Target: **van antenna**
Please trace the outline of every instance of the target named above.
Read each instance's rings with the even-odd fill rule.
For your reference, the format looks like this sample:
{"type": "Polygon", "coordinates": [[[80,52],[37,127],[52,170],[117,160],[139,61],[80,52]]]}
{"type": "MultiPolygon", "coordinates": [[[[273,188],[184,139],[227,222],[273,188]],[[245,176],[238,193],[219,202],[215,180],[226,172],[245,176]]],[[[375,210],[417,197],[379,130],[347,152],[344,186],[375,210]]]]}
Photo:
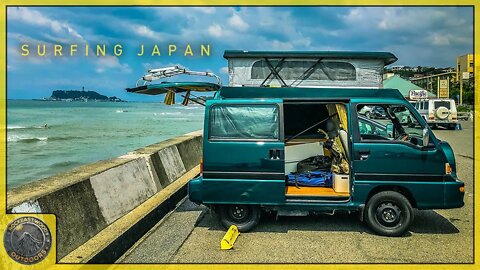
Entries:
{"type": "Polygon", "coordinates": [[[149,69],[147,74],[143,75],[136,83],[136,87],[147,84],[153,81],[175,76],[181,75],[185,75],[202,76],[212,77],[216,79],[219,86],[223,86],[220,77],[215,74],[211,72],[193,71],[189,70],[186,68],[179,65],[174,65],[176,66],[164,67],[166,68],[149,69]]]}

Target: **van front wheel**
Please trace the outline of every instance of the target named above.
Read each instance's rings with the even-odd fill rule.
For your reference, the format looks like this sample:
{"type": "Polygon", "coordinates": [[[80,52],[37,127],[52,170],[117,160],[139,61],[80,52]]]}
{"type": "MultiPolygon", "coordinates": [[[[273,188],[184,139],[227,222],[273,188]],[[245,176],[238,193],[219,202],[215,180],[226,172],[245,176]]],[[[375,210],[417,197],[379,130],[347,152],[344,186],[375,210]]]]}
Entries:
{"type": "Polygon", "coordinates": [[[252,229],[256,226],[260,219],[261,211],[259,207],[254,205],[222,205],[218,207],[218,215],[221,222],[224,227],[228,229],[232,225],[236,225],[240,232],[246,232],[252,229]]]}
{"type": "Polygon", "coordinates": [[[401,236],[406,232],[413,220],[413,210],[411,205],[407,198],[398,192],[392,191],[384,191],[373,195],[367,203],[365,211],[366,219],[367,224],[379,235],[388,236],[401,236]]]}

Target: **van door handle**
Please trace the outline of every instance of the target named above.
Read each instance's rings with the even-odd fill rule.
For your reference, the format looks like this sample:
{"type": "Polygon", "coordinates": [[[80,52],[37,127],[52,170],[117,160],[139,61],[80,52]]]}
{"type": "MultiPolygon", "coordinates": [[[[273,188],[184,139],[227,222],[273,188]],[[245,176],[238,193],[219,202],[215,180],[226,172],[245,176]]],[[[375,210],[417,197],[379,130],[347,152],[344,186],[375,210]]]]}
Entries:
{"type": "Polygon", "coordinates": [[[270,149],[269,152],[269,156],[271,160],[278,160],[282,158],[282,150],[278,149],[270,149]]]}
{"type": "Polygon", "coordinates": [[[363,150],[359,150],[358,153],[360,157],[360,160],[364,160],[368,159],[368,158],[370,154],[370,150],[366,149],[361,149],[363,150]]]}

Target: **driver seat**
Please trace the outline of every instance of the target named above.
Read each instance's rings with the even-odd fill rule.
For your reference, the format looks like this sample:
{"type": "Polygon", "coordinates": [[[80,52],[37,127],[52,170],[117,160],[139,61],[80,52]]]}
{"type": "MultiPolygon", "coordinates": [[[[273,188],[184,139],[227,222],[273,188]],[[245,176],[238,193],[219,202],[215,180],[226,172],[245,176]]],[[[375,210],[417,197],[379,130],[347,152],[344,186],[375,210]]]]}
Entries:
{"type": "Polygon", "coordinates": [[[343,147],[345,155],[346,155],[348,159],[349,156],[348,139],[348,133],[344,130],[339,128],[338,122],[333,119],[329,119],[327,122],[327,131],[330,137],[336,137],[338,136],[343,147]]]}
{"type": "Polygon", "coordinates": [[[348,158],[349,156],[348,139],[348,134],[345,130],[341,129],[340,131],[339,129],[339,136],[342,144],[345,151],[345,155],[346,154],[348,158]]]}

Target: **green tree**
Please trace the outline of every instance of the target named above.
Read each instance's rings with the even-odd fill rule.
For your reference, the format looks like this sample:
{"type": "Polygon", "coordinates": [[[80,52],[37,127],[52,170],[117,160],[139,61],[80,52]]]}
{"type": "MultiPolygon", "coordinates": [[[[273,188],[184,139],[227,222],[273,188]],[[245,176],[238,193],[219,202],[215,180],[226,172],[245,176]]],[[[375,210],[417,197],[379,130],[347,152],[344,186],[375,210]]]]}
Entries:
{"type": "MultiPolygon", "coordinates": [[[[463,82],[463,104],[472,105],[474,104],[474,78],[469,78],[471,79],[465,80],[463,82]]],[[[460,83],[458,82],[452,82],[450,86],[450,98],[451,98],[458,102],[457,95],[461,94],[460,93],[460,83]]]]}

